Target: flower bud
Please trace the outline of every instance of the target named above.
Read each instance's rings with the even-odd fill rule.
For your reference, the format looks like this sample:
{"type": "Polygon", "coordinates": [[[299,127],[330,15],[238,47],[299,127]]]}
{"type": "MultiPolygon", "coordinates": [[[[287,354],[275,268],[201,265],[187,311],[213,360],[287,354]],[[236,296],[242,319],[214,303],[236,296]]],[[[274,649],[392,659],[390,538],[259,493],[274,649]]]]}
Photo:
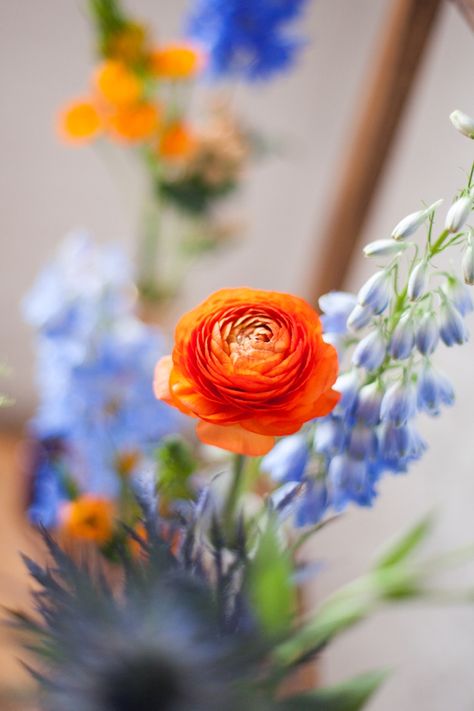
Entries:
{"type": "Polygon", "coordinates": [[[418,378],[417,405],[419,409],[426,412],[431,415],[438,415],[442,404],[450,406],[454,403],[455,396],[453,388],[447,377],[439,371],[434,370],[430,363],[426,362],[418,378]]]}
{"type": "Polygon", "coordinates": [[[435,350],[439,341],[439,329],[436,317],[433,312],[428,312],[423,315],[419,324],[416,330],[416,337],[415,335],[416,346],[419,352],[424,355],[431,355],[435,350]]]}
{"type": "Polygon", "coordinates": [[[442,200],[438,200],[427,208],[410,214],[400,221],[393,230],[391,235],[394,240],[403,240],[415,233],[418,229],[442,202],[442,200]]]}
{"type": "Polygon", "coordinates": [[[453,233],[458,232],[462,227],[468,218],[472,209],[472,196],[464,196],[455,201],[448,210],[445,221],[445,229],[453,233]]]}
{"type": "Polygon", "coordinates": [[[357,417],[367,425],[374,426],[378,424],[380,420],[380,410],[382,399],[384,395],[384,391],[378,381],[372,381],[374,382],[364,385],[360,390],[357,405],[356,413],[357,417]]]}
{"type": "Polygon", "coordinates": [[[470,116],[459,110],[455,110],[449,117],[453,125],[460,133],[469,138],[474,138],[474,120],[470,116]]]}
{"type": "Polygon", "coordinates": [[[461,315],[465,316],[474,310],[474,303],[472,298],[470,289],[458,279],[450,275],[442,286],[442,290],[448,299],[461,315]]]}
{"type": "Polygon", "coordinates": [[[377,438],[374,429],[368,427],[362,423],[359,423],[352,429],[347,450],[350,456],[356,459],[369,459],[375,457],[377,450],[377,438]]]}
{"type": "Polygon", "coordinates": [[[346,323],[349,315],[353,309],[356,303],[356,299],[355,295],[347,292],[333,291],[323,295],[319,299],[319,306],[323,313],[321,320],[323,324],[324,331],[327,333],[334,333],[341,334],[345,333],[347,329],[346,323]]]}
{"type": "Polygon", "coordinates": [[[388,461],[392,460],[397,466],[397,471],[404,470],[409,461],[419,458],[426,449],[426,444],[411,423],[398,427],[388,421],[381,429],[380,434],[380,450],[388,461]]]}
{"type": "Polygon", "coordinates": [[[299,481],[302,479],[309,457],[309,451],[306,439],[302,434],[296,434],[291,436],[280,439],[269,453],[262,459],[261,466],[262,470],[268,472],[274,480],[280,482],[299,481]]]}
{"type": "Polygon", "coordinates": [[[332,456],[341,451],[344,445],[345,439],[345,429],[342,420],[336,417],[328,417],[317,421],[314,437],[314,447],[316,452],[332,456]]]}
{"type": "Polygon", "coordinates": [[[364,255],[367,257],[378,257],[393,256],[400,253],[406,249],[408,243],[394,241],[393,239],[382,239],[371,242],[363,248],[364,255]]]}
{"type": "Polygon", "coordinates": [[[374,485],[369,476],[368,468],[366,462],[362,460],[356,459],[345,453],[336,456],[331,460],[328,471],[328,479],[333,505],[336,510],[340,510],[347,504],[349,500],[353,500],[362,505],[369,505],[375,495],[374,485]]]}
{"type": "Polygon", "coordinates": [[[386,356],[386,343],[381,333],[377,330],[370,333],[361,340],[356,347],[352,356],[352,362],[355,366],[364,368],[370,371],[375,370],[381,366],[386,356]]]}
{"type": "Polygon", "coordinates": [[[383,312],[389,303],[390,298],[389,273],[385,269],[377,272],[368,279],[358,292],[358,301],[361,306],[367,306],[371,308],[374,313],[378,314],[383,312]]]}
{"type": "Polygon", "coordinates": [[[334,411],[344,413],[351,410],[357,398],[359,386],[359,377],[357,371],[353,370],[350,370],[338,376],[333,388],[342,395],[334,411]]]}
{"type": "Polygon", "coordinates": [[[409,313],[405,313],[400,319],[393,332],[389,346],[389,352],[392,357],[399,360],[403,360],[409,357],[413,349],[415,342],[415,336],[413,318],[409,313]]]}
{"type": "Polygon", "coordinates": [[[382,422],[392,422],[395,426],[399,427],[404,424],[416,414],[417,393],[414,384],[400,381],[393,384],[386,392],[382,400],[381,407],[381,418],[382,422]]]}
{"type": "Polygon", "coordinates": [[[295,522],[297,527],[301,527],[314,524],[321,520],[324,515],[329,504],[329,499],[325,481],[321,478],[308,484],[308,488],[295,514],[295,522]]]}
{"type": "Polygon", "coordinates": [[[349,316],[347,320],[347,325],[348,329],[355,331],[359,330],[365,327],[370,321],[373,315],[373,311],[368,307],[357,304],[352,311],[349,316]]]}
{"type": "Polygon", "coordinates": [[[466,284],[470,285],[474,285],[474,246],[471,238],[470,238],[462,259],[462,268],[464,280],[466,284]]]}
{"type": "Polygon", "coordinates": [[[422,295],[426,288],[427,278],[427,262],[423,260],[417,264],[415,266],[411,272],[408,282],[407,291],[408,297],[412,300],[416,300],[422,295]]]}
{"type": "Polygon", "coordinates": [[[444,343],[449,347],[455,344],[461,345],[467,341],[469,336],[466,326],[460,313],[451,302],[444,298],[441,306],[440,335],[444,343]]]}

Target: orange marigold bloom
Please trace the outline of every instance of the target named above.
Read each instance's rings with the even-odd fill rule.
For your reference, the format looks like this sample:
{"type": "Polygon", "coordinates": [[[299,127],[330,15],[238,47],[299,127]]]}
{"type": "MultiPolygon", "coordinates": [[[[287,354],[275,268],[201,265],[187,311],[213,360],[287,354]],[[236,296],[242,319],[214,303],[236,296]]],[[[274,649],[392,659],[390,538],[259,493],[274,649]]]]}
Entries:
{"type": "Polygon", "coordinates": [[[67,106],[61,113],[59,121],[59,130],[62,136],[67,140],[73,142],[85,142],[96,137],[102,127],[102,122],[101,117],[96,107],[91,101],[85,99],[75,101],[67,106]]]}
{"type": "Polygon", "coordinates": [[[323,341],[321,322],[316,312],[303,299],[286,294],[241,288],[220,290],[181,318],[176,329],[173,355],[162,358],[157,364],[154,384],[155,394],[184,413],[199,418],[197,433],[202,441],[237,453],[259,456],[264,454],[272,448],[276,436],[291,434],[299,430],[306,421],[329,414],[339,400],[339,394],[331,388],[339,372],[336,350],[323,341]]]}
{"type": "Polygon", "coordinates": [[[159,111],[155,105],[147,102],[142,102],[135,105],[118,108],[108,119],[108,127],[111,133],[117,138],[126,142],[135,142],[144,140],[149,138],[155,134],[159,126],[159,111]]]}
{"type": "Polygon", "coordinates": [[[153,73],[158,77],[171,80],[184,80],[189,79],[196,75],[201,69],[203,65],[203,55],[200,51],[188,44],[181,44],[176,43],[166,45],[153,52],[151,56],[151,65],[153,73]]]}
{"type": "Polygon", "coordinates": [[[94,81],[96,87],[101,97],[114,106],[123,106],[136,103],[141,98],[143,90],[142,81],[120,61],[112,60],[108,60],[99,66],[95,74],[94,81]]]}
{"type": "Polygon", "coordinates": [[[65,533],[75,539],[103,544],[110,540],[113,533],[114,523],[114,505],[110,500],[92,495],[84,495],[65,505],[62,510],[61,515],[62,528],[65,533]]]}
{"type": "Polygon", "coordinates": [[[181,121],[176,121],[167,126],[160,138],[159,145],[159,154],[163,157],[170,160],[177,160],[187,158],[193,151],[196,144],[195,137],[187,125],[181,121]]]}

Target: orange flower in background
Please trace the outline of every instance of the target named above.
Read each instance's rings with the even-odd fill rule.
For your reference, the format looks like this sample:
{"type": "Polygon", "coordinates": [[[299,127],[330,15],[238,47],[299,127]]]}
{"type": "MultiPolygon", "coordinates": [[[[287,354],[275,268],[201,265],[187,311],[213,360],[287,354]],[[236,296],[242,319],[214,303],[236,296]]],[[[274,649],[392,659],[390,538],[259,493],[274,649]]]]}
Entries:
{"type": "Polygon", "coordinates": [[[153,104],[146,102],[142,102],[135,105],[120,107],[108,119],[108,127],[111,133],[117,138],[126,142],[136,142],[150,138],[158,130],[160,118],[158,108],[153,104]]]}
{"type": "Polygon", "coordinates": [[[114,106],[124,106],[136,103],[140,100],[143,92],[143,86],[141,80],[121,62],[114,60],[108,60],[99,66],[95,74],[94,81],[95,86],[101,97],[114,106]]]}
{"type": "Polygon", "coordinates": [[[110,500],[92,495],[84,495],[66,504],[61,511],[61,522],[63,532],[75,539],[102,544],[106,543],[112,537],[114,525],[114,505],[110,500]]]}
{"type": "Polygon", "coordinates": [[[159,154],[163,157],[170,160],[178,160],[186,158],[191,154],[195,147],[196,143],[196,139],[188,126],[183,121],[176,121],[167,126],[160,138],[159,145],[159,154]]]}
{"type": "Polygon", "coordinates": [[[257,456],[265,454],[272,448],[276,436],[293,434],[307,421],[328,414],[338,402],[339,394],[331,388],[338,374],[338,363],[335,348],[323,341],[321,322],[316,312],[302,299],[286,294],[241,288],[221,290],[212,295],[199,306],[182,317],[176,327],[174,353],[161,359],[156,366],[154,387],[156,396],[189,415],[198,418],[197,433],[201,441],[233,452],[257,456]]]}
{"type": "Polygon", "coordinates": [[[62,136],[68,141],[81,143],[91,140],[97,136],[102,127],[102,119],[97,109],[91,101],[87,100],[78,100],[68,105],[61,113],[59,121],[59,130],[62,136]]]}
{"type": "Polygon", "coordinates": [[[154,51],[151,56],[151,65],[153,73],[158,77],[171,80],[184,80],[192,78],[202,69],[203,63],[203,54],[195,48],[188,44],[173,43],[164,46],[159,49],[154,51]]]}

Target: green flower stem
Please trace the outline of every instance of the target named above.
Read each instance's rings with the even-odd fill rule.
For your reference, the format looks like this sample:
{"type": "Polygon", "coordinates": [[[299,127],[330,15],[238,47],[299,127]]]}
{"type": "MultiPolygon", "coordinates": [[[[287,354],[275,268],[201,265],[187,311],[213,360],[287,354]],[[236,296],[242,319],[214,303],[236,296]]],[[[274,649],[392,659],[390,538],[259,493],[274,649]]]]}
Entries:
{"type": "Polygon", "coordinates": [[[239,498],[243,487],[246,459],[244,455],[238,454],[233,456],[232,476],[227,497],[223,511],[223,516],[224,528],[229,531],[233,530],[234,519],[237,509],[239,498]]]}
{"type": "Polygon", "coordinates": [[[159,202],[156,195],[150,195],[147,199],[143,213],[141,229],[142,233],[142,240],[139,248],[138,263],[138,276],[140,287],[145,290],[147,294],[159,294],[159,287],[157,283],[156,275],[161,211],[159,202]]]}
{"type": "Polygon", "coordinates": [[[434,256],[442,250],[443,244],[450,234],[451,234],[449,230],[443,230],[438,238],[431,247],[429,254],[430,258],[434,256]]]}

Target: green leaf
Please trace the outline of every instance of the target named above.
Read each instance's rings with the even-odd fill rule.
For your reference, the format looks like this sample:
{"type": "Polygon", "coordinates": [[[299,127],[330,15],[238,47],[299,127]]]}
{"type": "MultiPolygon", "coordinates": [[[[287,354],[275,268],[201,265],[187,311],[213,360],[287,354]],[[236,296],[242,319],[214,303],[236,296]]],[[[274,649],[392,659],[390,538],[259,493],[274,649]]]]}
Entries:
{"type": "Polygon", "coordinates": [[[387,671],[378,671],[363,674],[343,683],[330,687],[317,690],[313,692],[297,696],[287,700],[280,707],[282,711],[358,711],[364,707],[367,702],[385,680],[387,671]]]}
{"type": "Polygon", "coordinates": [[[292,571],[291,560],[287,552],[281,549],[275,525],[271,522],[263,533],[259,541],[255,557],[249,564],[247,576],[247,587],[254,610],[264,630],[272,635],[276,635],[288,629],[295,609],[295,590],[291,579],[292,571]]]}
{"type": "Polygon", "coordinates": [[[383,553],[379,556],[375,566],[376,569],[382,569],[390,567],[406,559],[427,537],[433,528],[434,520],[434,516],[430,514],[414,525],[404,534],[386,547],[383,553]]]}
{"type": "Polygon", "coordinates": [[[195,470],[197,463],[187,443],[181,438],[177,436],[173,436],[165,439],[162,444],[156,452],[156,459],[158,466],[158,485],[161,493],[171,499],[178,499],[189,498],[193,495],[189,485],[189,478],[195,470]]]}

